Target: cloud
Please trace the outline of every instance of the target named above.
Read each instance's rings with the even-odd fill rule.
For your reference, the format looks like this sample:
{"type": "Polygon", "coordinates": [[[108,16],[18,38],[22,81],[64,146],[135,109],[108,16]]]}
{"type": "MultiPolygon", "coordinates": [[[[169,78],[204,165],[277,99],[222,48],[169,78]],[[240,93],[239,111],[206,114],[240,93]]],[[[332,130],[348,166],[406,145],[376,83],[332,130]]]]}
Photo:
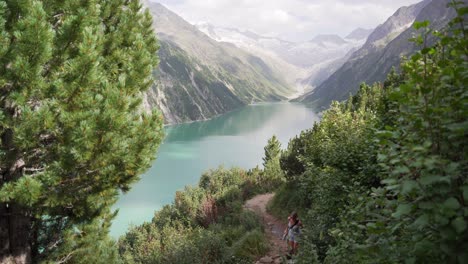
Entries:
{"type": "Polygon", "coordinates": [[[261,19],[265,22],[271,22],[275,23],[284,24],[289,22],[291,17],[290,16],[286,11],[280,9],[276,9],[272,11],[269,10],[261,13],[261,19]]]}
{"type": "Polygon", "coordinates": [[[311,39],[318,34],[336,34],[344,36],[358,27],[373,28],[382,23],[400,7],[416,3],[421,0],[301,0],[160,0],[160,2],[190,22],[195,23],[202,21],[211,23],[217,26],[238,28],[245,30],[250,30],[259,34],[275,36],[295,41],[302,41],[311,39]]]}

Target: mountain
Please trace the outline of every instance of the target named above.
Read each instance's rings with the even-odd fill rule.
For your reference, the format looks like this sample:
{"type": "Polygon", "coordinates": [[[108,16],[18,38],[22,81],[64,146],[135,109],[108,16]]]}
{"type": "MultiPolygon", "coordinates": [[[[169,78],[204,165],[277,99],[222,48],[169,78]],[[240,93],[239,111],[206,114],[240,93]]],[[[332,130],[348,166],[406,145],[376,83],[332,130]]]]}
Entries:
{"type": "Polygon", "coordinates": [[[155,70],[156,82],[152,90],[146,94],[146,106],[150,108],[157,107],[162,111],[167,123],[178,123],[206,119],[238,108],[244,105],[257,102],[286,100],[293,93],[293,89],[276,69],[272,68],[259,57],[242,50],[231,44],[216,42],[177,15],[160,4],[147,1],[143,3],[148,7],[153,17],[154,29],[160,42],[159,56],[160,60],[159,68],[155,70]]]}
{"type": "Polygon", "coordinates": [[[353,53],[347,62],[318,87],[314,90],[297,99],[297,101],[301,101],[312,105],[318,109],[323,109],[328,107],[332,100],[344,100],[352,93],[356,92],[361,82],[371,83],[384,81],[392,67],[398,67],[402,56],[406,56],[411,54],[417,50],[417,46],[408,40],[418,33],[411,25],[416,21],[422,21],[427,20],[431,21],[431,27],[438,29],[444,28],[454,15],[453,9],[446,8],[448,0],[427,0],[417,4],[401,8],[395,13],[383,24],[377,27],[368,38],[363,47],[353,53]]]}
{"type": "Polygon", "coordinates": [[[321,61],[316,63],[311,67],[309,69],[308,75],[302,82],[303,86],[307,87],[311,90],[323,83],[327,79],[347,61],[355,51],[361,47],[365,42],[368,36],[371,33],[370,30],[359,28],[354,30],[343,39],[336,35],[320,35],[315,37],[312,42],[332,45],[342,45],[340,46],[347,45],[341,50],[344,53],[326,54],[321,61]]]}
{"type": "Polygon", "coordinates": [[[321,63],[328,61],[334,61],[343,57],[353,48],[362,44],[357,42],[349,42],[336,35],[319,35],[309,41],[301,43],[297,43],[286,51],[283,56],[288,60],[300,66],[311,68],[321,63]]]}
{"type": "Polygon", "coordinates": [[[358,28],[354,30],[349,34],[345,37],[345,39],[352,40],[366,40],[370,34],[375,30],[373,29],[368,29],[358,28]]]}
{"type": "Polygon", "coordinates": [[[347,44],[348,42],[343,39],[339,36],[334,34],[321,34],[323,35],[318,35],[313,38],[310,42],[325,46],[331,46],[336,45],[338,46],[347,44]]]}
{"type": "Polygon", "coordinates": [[[358,48],[357,47],[350,50],[347,54],[342,57],[336,58],[329,60],[325,60],[322,62],[316,64],[310,68],[309,67],[308,75],[305,79],[301,80],[305,90],[309,90],[312,91],[326,80],[344,64],[358,48]]]}
{"type": "Polygon", "coordinates": [[[311,67],[325,59],[334,59],[342,57],[348,53],[352,49],[363,44],[363,40],[346,40],[337,35],[317,35],[309,41],[301,42],[297,43],[283,40],[278,38],[259,35],[250,31],[244,31],[233,28],[216,27],[208,23],[197,23],[197,28],[206,34],[211,38],[219,42],[227,42],[249,51],[254,51],[263,50],[264,53],[281,58],[284,61],[297,67],[306,68],[311,67]]]}
{"type": "MultiPolygon", "coordinates": [[[[277,38],[260,35],[250,31],[243,31],[235,28],[217,27],[209,23],[198,23],[194,25],[212,39],[218,42],[230,43],[241,49],[261,58],[265,62],[273,69],[282,74],[283,77],[290,86],[300,90],[302,88],[298,84],[300,80],[307,76],[307,70],[291,63],[283,59],[277,51],[290,46],[294,45],[294,43],[277,38]]],[[[293,95],[289,97],[295,97],[293,95]]]]}
{"type": "Polygon", "coordinates": [[[353,35],[360,34],[361,38],[357,37],[344,39],[337,35],[328,34],[315,36],[312,40],[297,43],[288,41],[273,37],[265,36],[249,31],[245,31],[233,28],[217,27],[209,23],[197,23],[196,27],[213,39],[219,42],[226,42],[231,43],[239,47],[260,57],[274,68],[281,72],[290,85],[295,85],[299,92],[306,87],[316,87],[327,78],[344,63],[349,56],[350,52],[355,50],[363,45],[365,41],[364,32],[360,31],[353,35]]]}
{"type": "Polygon", "coordinates": [[[260,57],[271,67],[277,69],[291,86],[297,86],[298,81],[306,77],[308,71],[299,65],[286,59],[284,55],[283,51],[291,48],[294,44],[294,43],[277,38],[260,35],[250,31],[243,31],[235,28],[217,27],[209,23],[198,23],[194,25],[212,39],[221,42],[230,43],[243,50],[260,57]]]}

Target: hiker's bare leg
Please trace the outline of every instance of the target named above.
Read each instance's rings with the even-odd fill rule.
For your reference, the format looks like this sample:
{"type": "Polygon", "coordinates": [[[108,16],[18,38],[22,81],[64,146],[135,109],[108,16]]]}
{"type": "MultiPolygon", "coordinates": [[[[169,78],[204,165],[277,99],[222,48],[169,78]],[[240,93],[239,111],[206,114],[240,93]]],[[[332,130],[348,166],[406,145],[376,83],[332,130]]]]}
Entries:
{"type": "Polygon", "coordinates": [[[288,253],[292,255],[293,253],[294,255],[294,246],[295,242],[290,240],[288,242],[289,245],[289,249],[288,253]]]}

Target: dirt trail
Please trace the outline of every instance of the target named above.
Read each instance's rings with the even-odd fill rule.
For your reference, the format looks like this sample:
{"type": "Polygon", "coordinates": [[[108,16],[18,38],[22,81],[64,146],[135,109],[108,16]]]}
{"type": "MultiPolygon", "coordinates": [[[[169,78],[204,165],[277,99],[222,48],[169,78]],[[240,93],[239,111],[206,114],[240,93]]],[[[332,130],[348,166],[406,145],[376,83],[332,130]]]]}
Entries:
{"type": "Polygon", "coordinates": [[[284,262],[284,256],[287,251],[287,243],[281,239],[287,222],[283,223],[278,219],[271,215],[266,211],[266,207],[269,201],[273,198],[274,194],[261,194],[263,195],[258,195],[249,200],[245,203],[244,207],[254,212],[262,219],[270,245],[270,251],[263,257],[255,263],[276,263],[278,264],[284,262]]]}

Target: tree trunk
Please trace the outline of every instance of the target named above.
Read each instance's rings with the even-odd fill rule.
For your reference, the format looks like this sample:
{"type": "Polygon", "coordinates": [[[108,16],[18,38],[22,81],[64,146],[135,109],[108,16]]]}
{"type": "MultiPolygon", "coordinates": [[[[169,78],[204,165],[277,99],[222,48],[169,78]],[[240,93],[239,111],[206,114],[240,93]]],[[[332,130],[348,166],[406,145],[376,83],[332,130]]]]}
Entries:
{"type": "MultiPolygon", "coordinates": [[[[32,222],[28,212],[25,208],[13,202],[0,203],[0,263],[14,263],[16,264],[31,263],[31,236],[32,222]]],[[[0,168],[0,189],[5,183],[14,181],[18,179],[22,176],[22,169],[24,166],[24,161],[18,157],[16,149],[13,146],[13,133],[11,129],[7,129],[2,136],[2,148],[10,151],[7,156],[6,161],[0,168]]]]}
{"type": "Polygon", "coordinates": [[[0,219],[0,263],[14,263],[16,264],[31,263],[31,246],[30,242],[31,222],[31,218],[27,216],[22,208],[14,204],[1,204],[0,209],[0,213],[2,216],[0,219]]]}
{"type": "Polygon", "coordinates": [[[6,258],[9,257],[10,253],[9,230],[8,224],[9,220],[8,209],[4,203],[0,203],[0,263],[7,263],[6,258]]]}

